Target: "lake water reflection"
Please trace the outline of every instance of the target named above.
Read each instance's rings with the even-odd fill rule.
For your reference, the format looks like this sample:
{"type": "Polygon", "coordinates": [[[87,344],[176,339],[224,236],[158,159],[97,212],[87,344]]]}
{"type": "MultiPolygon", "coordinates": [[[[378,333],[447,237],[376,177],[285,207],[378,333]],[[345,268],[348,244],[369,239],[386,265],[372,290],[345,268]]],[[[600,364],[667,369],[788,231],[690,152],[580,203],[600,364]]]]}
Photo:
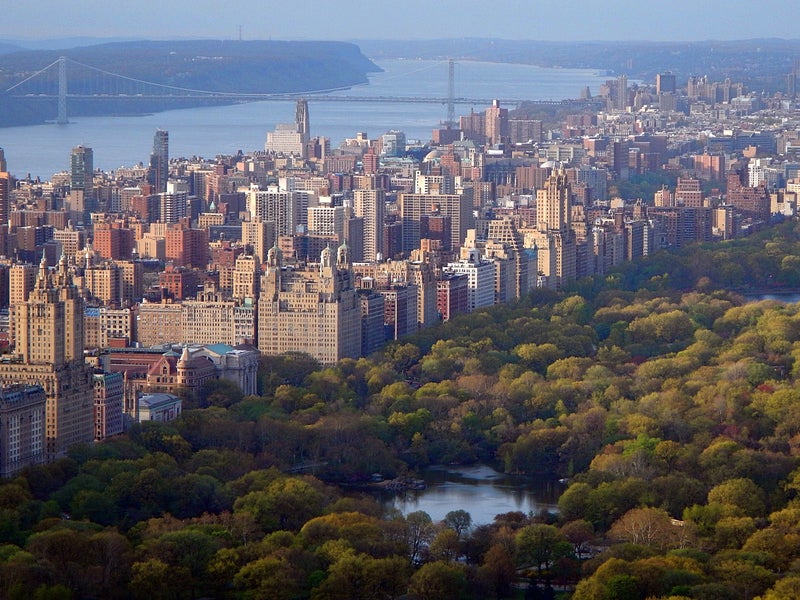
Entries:
{"type": "Polygon", "coordinates": [[[470,513],[474,524],[491,523],[497,514],[514,511],[538,513],[543,510],[557,512],[556,502],[564,487],[556,482],[536,480],[528,477],[512,476],[501,473],[485,465],[464,467],[433,467],[425,471],[422,475],[427,487],[422,490],[409,491],[387,498],[385,503],[405,514],[421,510],[429,514],[434,521],[442,520],[448,512],[461,509],[470,513]]]}
{"type": "Polygon", "coordinates": [[[772,300],[785,303],[796,303],[800,302],[800,293],[792,292],[777,292],[773,293],[767,293],[752,295],[745,294],[746,299],[751,302],[757,302],[765,300],[772,300]]]}

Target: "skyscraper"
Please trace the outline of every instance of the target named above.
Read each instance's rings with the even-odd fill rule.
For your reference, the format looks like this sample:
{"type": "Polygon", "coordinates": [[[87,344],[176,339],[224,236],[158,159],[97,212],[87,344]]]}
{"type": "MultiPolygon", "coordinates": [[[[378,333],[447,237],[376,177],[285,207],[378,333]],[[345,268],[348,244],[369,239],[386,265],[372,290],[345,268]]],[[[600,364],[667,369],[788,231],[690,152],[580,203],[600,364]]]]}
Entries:
{"type": "Polygon", "coordinates": [[[46,455],[49,460],[62,456],[70,446],[79,443],[90,443],[93,439],[93,386],[91,368],[86,365],[83,357],[84,327],[83,300],[67,268],[66,259],[62,257],[57,269],[51,273],[43,257],[35,284],[26,302],[15,307],[15,352],[18,358],[0,364],[0,384],[18,383],[40,384],[46,392],[46,455]]]}
{"type": "Polygon", "coordinates": [[[252,185],[247,194],[247,207],[252,221],[272,221],[275,226],[275,235],[293,235],[296,231],[297,226],[301,223],[301,216],[306,210],[301,211],[302,192],[280,191],[277,186],[269,186],[267,190],[262,190],[256,185],[252,185]]]}
{"type": "Polygon", "coordinates": [[[547,180],[543,188],[537,191],[536,205],[537,213],[537,227],[540,232],[556,231],[563,232],[569,230],[571,225],[570,186],[566,174],[563,170],[553,173],[547,180]]]}
{"type": "Polygon", "coordinates": [[[94,197],[93,178],[93,153],[92,148],[80,145],[72,149],[71,154],[71,192],[82,192],[83,214],[83,222],[87,225],[90,221],[90,214],[96,210],[96,202],[94,197]]]}
{"type": "Polygon", "coordinates": [[[154,137],[153,150],[150,157],[150,166],[148,174],[148,182],[153,186],[156,193],[161,193],[166,192],[167,182],[169,175],[169,136],[168,131],[158,129],[155,133],[154,137]]]}
{"type": "Polygon", "coordinates": [[[258,304],[258,347],[264,355],[274,355],[292,351],[306,352],[325,365],[331,365],[346,357],[357,358],[361,352],[361,306],[353,284],[354,278],[348,248],[343,244],[335,253],[328,247],[321,252],[319,265],[310,265],[304,269],[282,269],[282,252],[275,246],[269,251],[266,271],[262,278],[261,292],[258,304]]]}
{"type": "Polygon", "coordinates": [[[378,256],[383,250],[383,231],[385,212],[385,191],[381,189],[354,189],[353,208],[354,216],[363,218],[363,260],[370,261],[378,260],[378,256]]]}
{"type": "Polygon", "coordinates": [[[295,121],[297,129],[297,132],[301,134],[303,143],[309,142],[310,137],[310,127],[308,105],[307,100],[303,99],[298,99],[296,105],[296,110],[295,121]]]}
{"type": "Polygon", "coordinates": [[[409,194],[401,193],[398,198],[399,212],[403,228],[403,252],[410,252],[420,246],[420,221],[423,214],[434,214],[449,217],[451,226],[450,241],[451,245],[460,245],[465,238],[467,229],[474,227],[473,204],[473,188],[464,188],[452,193],[421,193],[409,194]]]}
{"type": "Polygon", "coordinates": [[[614,101],[614,108],[621,111],[624,111],[628,105],[628,84],[626,75],[620,75],[616,80],[616,87],[614,101]]]}
{"type": "Polygon", "coordinates": [[[571,227],[571,190],[566,172],[562,169],[552,174],[547,180],[543,188],[537,191],[536,207],[537,213],[537,232],[533,237],[537,250],[539,270],[546,278],[546,285],[554,289],[560,289],[568,282],[576,279],[576,236],[571,227]]]}
{"type": "Polygon", "coordinates": [[[499,100],[493,100],[492,106],[486,109],[485,114],[485,130],[486,140],[488,144],[495,145],[504,141],[508,136],[508,108],[501,108],[499,100]]]}
{"type": "Polygon", "coordinates": [[[11,183],[11,175],[3,170],[0,170],[0,226],[4,225],[8,225],[10,208],[11,183]]]}
{"type": "Polygon", "coordinates": [[[668,71],[664,73],[660,73],[656,75],[656,94],[667,93],[676,93],[676,77],[674,73],[668,71]]]}

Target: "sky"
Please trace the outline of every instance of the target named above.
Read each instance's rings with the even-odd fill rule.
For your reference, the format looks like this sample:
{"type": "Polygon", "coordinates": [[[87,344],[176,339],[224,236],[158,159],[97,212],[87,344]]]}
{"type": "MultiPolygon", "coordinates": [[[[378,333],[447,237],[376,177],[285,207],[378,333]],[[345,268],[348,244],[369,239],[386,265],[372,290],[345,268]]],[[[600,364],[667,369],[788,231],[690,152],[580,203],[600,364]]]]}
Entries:
{"type": "Polygon", "coordinates": [[[242,39],[320,40],[397,39],[431,39],[471,37],[540,40],[631,40],[686,41],[770,38],[800,39],[795,0],[422,0],[280,0],[22,0],[8,1],[0,21],[0,40],[80,37],[144,39],[172,39],[187,38],[238,39],[240,25],[242,39]]]}

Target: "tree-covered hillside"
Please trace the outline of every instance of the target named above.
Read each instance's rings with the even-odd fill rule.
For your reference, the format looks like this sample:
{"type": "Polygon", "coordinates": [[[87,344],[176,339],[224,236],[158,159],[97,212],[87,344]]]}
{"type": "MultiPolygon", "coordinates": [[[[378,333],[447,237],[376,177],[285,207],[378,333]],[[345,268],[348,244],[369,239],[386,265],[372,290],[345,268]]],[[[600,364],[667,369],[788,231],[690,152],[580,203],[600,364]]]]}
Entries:
{"type": "MultiPolygon", "coordinates": [[[[129,81],[138,80],[189,89],[230,93],[293,93],[347,87],[367,82],[367,73],[379,70],[355,45],[341,42],[233,41],[204,40],[200,41],[182,41],[118,42],[60,50],[19,51],[0,55],[0,90],[5,90],[49,65],[62,56],[106,72],[124,76],[129,81]]],[[[13,98],[0,94],[0,126],[22,124],[54,118],[54,99],[47,102],[35,97],[13,98]]],[[[71,113],[89,115],[142,112],[204,104],[200,99],[176,106],[176,100],[126,102],[119,98],[116,105],[111,101],[71,100],[71,113]]],[[[69,91],[84,94],[110,94],[115,89],[106,76],[99,76],[97,71],[75,67],[68,63],[69,91]]]]}

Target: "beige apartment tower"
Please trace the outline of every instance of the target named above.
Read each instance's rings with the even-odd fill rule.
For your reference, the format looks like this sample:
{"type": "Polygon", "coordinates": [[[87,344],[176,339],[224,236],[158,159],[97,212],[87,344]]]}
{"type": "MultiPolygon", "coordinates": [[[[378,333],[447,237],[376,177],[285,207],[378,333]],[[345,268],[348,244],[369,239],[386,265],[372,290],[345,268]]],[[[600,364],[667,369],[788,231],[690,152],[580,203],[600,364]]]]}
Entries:
{"type": "Polygon", "coordinates": [[[563,169],[554,173],[547,179],[543,188],[537,191],[536,207],[537,215],[537,230],[534,239],[537,250],[539,271],[545,278],[547,287],[559,289],[576,278],[577,264],[576,249],[576,236],[571,227],[571,189],[566,173],[563,169]]]}
{"type": "Polygon", "coordinates": [[[358,189],[353,191],[353,215],[363,218],[363,261],[375,261],[383,251],[383,232],[385,212],[385,191],[381,189],[358,189]]]}
{"type": "Polygon", "coordinates": [[[83,355],[84,327],[83,301],[68,269],[66,259],[63,255],[54,273],[50,271],[43,257],[35,283],[26,302],[15,306],[15,354],[0,363],[0,382],[4,385],[19,383],[43,386],[46,396],[45,453],[48,461],[64,455],[69,447],[78,443],[89,443],[94,439],[93,422],[93,410],[94,398],[91,368],[85,364],[83,355]]]}
{"type": "Polygon", "coordinates": [[[282,262],[282,252],[275,246],[269,252],[266,272],[262,279],[261,293],[258,305],[258,347],[264,355],[276,355],[292,351],[307,353],[326,365],[331,365],[345,357],[356,358],[360,356],[361,346],[360,304],[353,282],[353,275],[347,246],[343,244],[335,254],[329,247],[322,250],[319,265],[309,265],[303,269],[284,269],[282,262]]]}

